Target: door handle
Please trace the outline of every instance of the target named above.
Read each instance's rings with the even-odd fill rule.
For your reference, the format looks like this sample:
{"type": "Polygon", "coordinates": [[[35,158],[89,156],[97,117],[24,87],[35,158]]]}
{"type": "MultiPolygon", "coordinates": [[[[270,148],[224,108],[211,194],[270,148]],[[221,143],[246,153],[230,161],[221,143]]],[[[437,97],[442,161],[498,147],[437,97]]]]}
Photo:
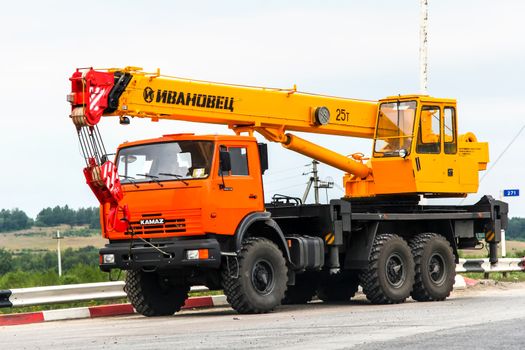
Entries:
{"type": "Polygon", "coordinates": [[[421,166],[419,157],[416,157],[415,159],[416,163],[416,167],[417,171],[420,171],[421,170],[421,166]]]}
{"type": "Polygon", "coordinates": [[[249,197],[251,199],[256,199],[257,197],[257,195],[255,194],[250,194],[249,197]]]}

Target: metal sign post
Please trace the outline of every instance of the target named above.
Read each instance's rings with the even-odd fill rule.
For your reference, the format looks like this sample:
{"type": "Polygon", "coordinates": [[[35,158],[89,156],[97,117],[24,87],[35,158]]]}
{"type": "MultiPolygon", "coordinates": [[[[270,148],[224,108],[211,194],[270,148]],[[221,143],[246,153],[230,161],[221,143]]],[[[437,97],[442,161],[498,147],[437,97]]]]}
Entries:
{"type": "MultiPolygon", "coordinates": [[[[519,189],[505,189],[500,192],[501,198],[499,199],[503,199],[503,197],[517,197],[521,194],[519,189]]],[[[505,230],[501,229],[501,239],[502,257],[506,257],[506,239],[505,230]]]]}

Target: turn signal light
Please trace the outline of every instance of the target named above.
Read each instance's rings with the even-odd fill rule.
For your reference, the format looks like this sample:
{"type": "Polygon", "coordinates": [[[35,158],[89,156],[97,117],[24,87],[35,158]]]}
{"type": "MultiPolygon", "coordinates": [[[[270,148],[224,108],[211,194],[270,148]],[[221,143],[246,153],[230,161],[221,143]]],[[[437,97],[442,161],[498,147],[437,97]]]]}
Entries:
{"type": "Polygon", "coordinates": [[[186,258],[189,260],[195,260],[208,259],[209,257],[209,250],[207,249],[200,249],[196,250],[190,250],[186,251],[186,258]]]}
{"type": "Polygon", "coordinates": [[[199,259],[208,259],[209,255],[209,250],[207,249],[199,249],[199,259]]]}

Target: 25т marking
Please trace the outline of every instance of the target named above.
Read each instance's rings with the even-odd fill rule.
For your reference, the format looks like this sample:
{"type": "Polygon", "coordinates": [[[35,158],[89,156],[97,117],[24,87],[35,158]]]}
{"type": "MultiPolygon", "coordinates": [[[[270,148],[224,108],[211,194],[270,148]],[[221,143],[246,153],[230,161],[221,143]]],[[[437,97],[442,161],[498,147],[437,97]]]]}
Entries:
{"type": "Polygon", "coordinates": [[[340,121],[347,122],[349,121],[349,112],[348,112],[344,109],[338,109],[340,108],[336,109],[336,113],[337,113],[336,117],[336,121],[340,121]]]}

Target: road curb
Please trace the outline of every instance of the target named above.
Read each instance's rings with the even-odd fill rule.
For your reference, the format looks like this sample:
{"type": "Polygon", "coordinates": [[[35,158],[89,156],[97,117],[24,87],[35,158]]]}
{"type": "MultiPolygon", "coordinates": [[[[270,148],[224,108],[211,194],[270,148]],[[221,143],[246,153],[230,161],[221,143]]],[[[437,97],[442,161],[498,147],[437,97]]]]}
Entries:
{"type": "Polygon", "coordinates": [[[467,286],[470,287],[475,286],[479,284],[479,280],[474,279],[466,277],[463,277],[467,286]]]}
{"type": "MultiPolygon", "coordinates": [[[[0,326],[6,326],[27,324],[63,320],[91,318],[104,317],[135,314],[135,311],[130,304],[115,304],[111,305],[106,305],[65,309],[52,310],[28,313],[10,314],[0,315],[0,326]]],[[[205,296],[188,298],[185,303],[182,309],[206,308],[224,306],[229,305],[224,295],[215,295],[213,296],[205,296]]],[[[454,289],[465,289],[469,286],[473,285],[471,278],[467,283],[462,275],[456,275],[454,289]]]]}
{"type": "Polygon", "coordinates": [[[453,287],[455,290],[460,289],[466,289],[468,285],[466,282],[465,278],[461,275],[460,274],[456,274],[455,277],[455,282],[453,287]]]}
{"type": "MultiPolygon", "coordinates": [[[[27,324],[63,320],[92,318],[134,314],[135,311],[131,304],[115,304],[113,305],[104,305],[98,306],[62,309],[34,312],[29,313],[11,314],[0,315],[0,326],[6,326],[27,324]]],[[[202,308],[224,306],[228,305],[225,295],[194,297],[187,299],[182,309],[202,308]]]]}

